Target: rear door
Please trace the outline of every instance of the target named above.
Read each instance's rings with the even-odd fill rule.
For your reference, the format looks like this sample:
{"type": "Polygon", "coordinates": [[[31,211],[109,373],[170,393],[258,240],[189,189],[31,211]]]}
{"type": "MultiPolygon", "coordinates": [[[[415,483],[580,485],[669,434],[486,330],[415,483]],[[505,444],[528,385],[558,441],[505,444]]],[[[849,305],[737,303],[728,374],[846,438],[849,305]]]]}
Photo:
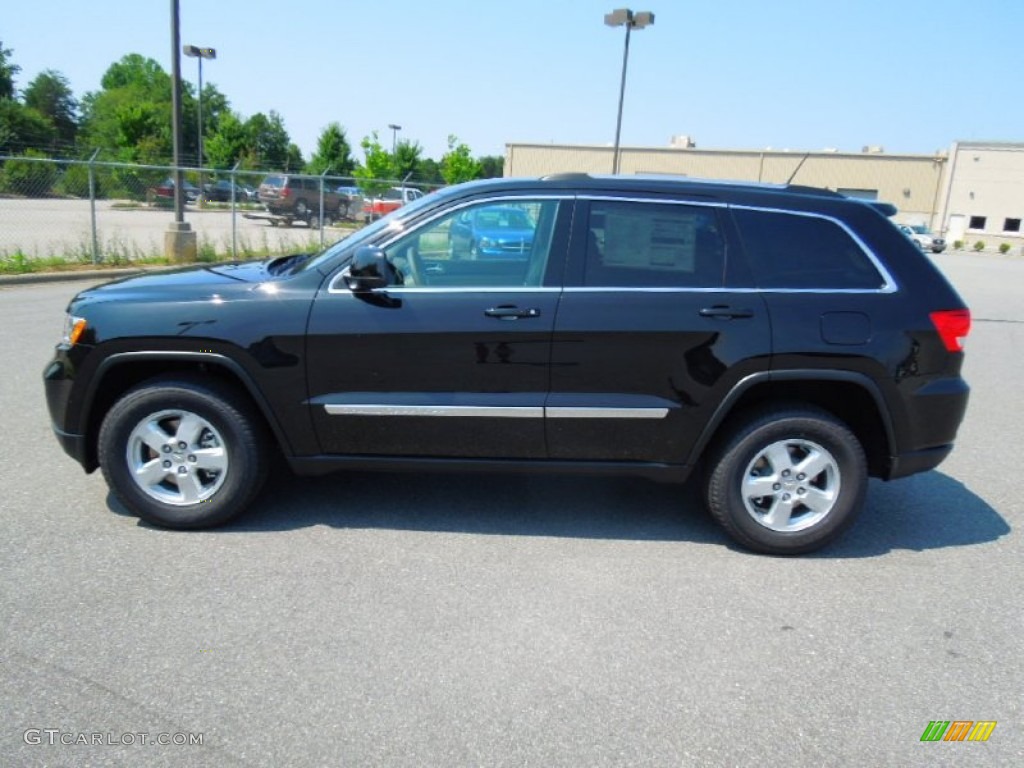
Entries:
{"type": "Polygon", "coordinates": [[[553,346],[551,394],[547,402],[547,437],[551,458],[682,463],[715,408],[739,379],[754,371],[768,368],[770,361],[770,326],[761,295],[748,288],[738,288],[730,258],[734,237],[724,206],[712,200],[677,201],[661,199],[596,198],[579,202],[567,280],[556,323],[553,346]]]}

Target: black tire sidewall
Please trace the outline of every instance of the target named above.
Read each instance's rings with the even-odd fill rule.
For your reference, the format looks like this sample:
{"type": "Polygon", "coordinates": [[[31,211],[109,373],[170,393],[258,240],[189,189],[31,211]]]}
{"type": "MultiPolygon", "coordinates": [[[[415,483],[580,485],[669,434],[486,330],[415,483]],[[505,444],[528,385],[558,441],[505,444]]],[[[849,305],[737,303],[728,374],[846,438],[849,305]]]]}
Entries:
{"type": "Polygon", "coordinates": [[[852,432],[843,423],[813,412],[796,411],[775,414],[753,421],[737,431],[724,447],[710,469],[707,487],[707,503],[713,515],[735,539],[751,549],[772,554],[800,554],[815,550],[831,542],[851,525],[863,505],[867,486],[867,463],[862,447],[852,432]],[[769,444],[790,439],[806,440],[817,444],[829,452],[835,460],[840,480],[839,495],[833,507],[824,519],[807,529],[793,532],[774,531],[755,521],[746,509],[740,490],[744,474],[751,461],[769,444]]]}
{"type": "Polygon", "coordinates": [[[120,501],[143,520],[164,527],[182,529],[202,528],[222,524],[240,512],[258,492],[265,475],[262,444],[254,434],[251,416],[234,399],[222,393],[174,383],[139,388],[128,393],[111,408],[101,426],[98,443],[100,463],[106,481],[120,501]],[[176,409],[190,411],[210,423],[222,438],[228,459],[227,475],[222,485],[209,499],[189,506],[170,505],[148,496],[131,477],[126,456],[129,435],[141,421],[159,411],[176,409]]]}

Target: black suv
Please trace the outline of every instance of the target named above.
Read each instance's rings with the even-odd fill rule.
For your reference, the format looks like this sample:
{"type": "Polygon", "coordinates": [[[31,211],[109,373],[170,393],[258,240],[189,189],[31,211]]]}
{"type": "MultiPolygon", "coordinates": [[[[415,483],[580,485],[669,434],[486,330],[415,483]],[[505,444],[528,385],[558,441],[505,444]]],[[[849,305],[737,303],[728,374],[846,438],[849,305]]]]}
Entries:
{"type": "Polygon", "coordinates": [[[778,554],[806,553],[832,540],[851,523],[864,501],[868,476],[892,479],[934,468],[948,455],[965,411],[969,389],[960,374],[970,315],[963,302],[927,258],[886,218],[892,210],[819,189],[570,174],[544,178],[477,181],[428,195],[321,252],[130,278],[85,291],[70,301],[66,334],[43,378],[57,439],[88,472],[100,467],[117,498],[146,521],[179,529],[221,524],[247,507],[261,487],[275,445],[299,475],[346,469],[546,470],[626,473],[681,482],[698,469],[707,506],[728,533],[748,548],[778,554]],[[474,213],[478,248],[467,255],[452,246],[452,224],[474,213]]]}

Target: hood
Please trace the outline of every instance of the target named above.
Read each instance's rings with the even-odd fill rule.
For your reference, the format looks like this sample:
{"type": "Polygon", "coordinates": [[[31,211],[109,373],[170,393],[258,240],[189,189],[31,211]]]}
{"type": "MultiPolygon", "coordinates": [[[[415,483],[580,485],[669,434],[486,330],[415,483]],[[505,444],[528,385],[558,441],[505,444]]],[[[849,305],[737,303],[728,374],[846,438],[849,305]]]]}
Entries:
{"type": "Polygon", "coordinates": [[[131,298],[140,299],[155,296],[166,298],[204,298],[221,290],[229,290],[265,281],[268,277],[267,262],[263,261],[187,267],[178,269],[154,271],[139,275],[122,278],[95,286],[79,293],[75,300],[105,301],[131,298]]]}

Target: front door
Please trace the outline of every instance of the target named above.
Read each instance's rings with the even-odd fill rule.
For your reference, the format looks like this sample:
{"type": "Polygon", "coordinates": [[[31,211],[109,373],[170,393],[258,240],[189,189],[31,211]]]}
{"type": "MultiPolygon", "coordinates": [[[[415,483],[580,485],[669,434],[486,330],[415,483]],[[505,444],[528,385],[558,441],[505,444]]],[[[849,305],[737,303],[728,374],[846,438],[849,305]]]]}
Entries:
{"type": "MultiPolygon", "coordinates": [[[[324,454],[459,458],[542,458],[546,455],[543,414],[548,389],[551,339],[565,257],[571,201],[552,199],[469,201],[381,244],[398,274],[393,285],[367,292],[352,292],[341,273],[326,283],[314,302],[308,329],[309,403],[324,454]],[[529,244],[510,257],[504,252],[501,228],[475,232],[476,242],[485,244],[471,254],[453,246],[451,230],[454,219],[467,211],[494,209],[507,217],[511,206],[530,222],[529,244]]],[[[500,216],[473,217],[496,221],[500,216]]]]}

